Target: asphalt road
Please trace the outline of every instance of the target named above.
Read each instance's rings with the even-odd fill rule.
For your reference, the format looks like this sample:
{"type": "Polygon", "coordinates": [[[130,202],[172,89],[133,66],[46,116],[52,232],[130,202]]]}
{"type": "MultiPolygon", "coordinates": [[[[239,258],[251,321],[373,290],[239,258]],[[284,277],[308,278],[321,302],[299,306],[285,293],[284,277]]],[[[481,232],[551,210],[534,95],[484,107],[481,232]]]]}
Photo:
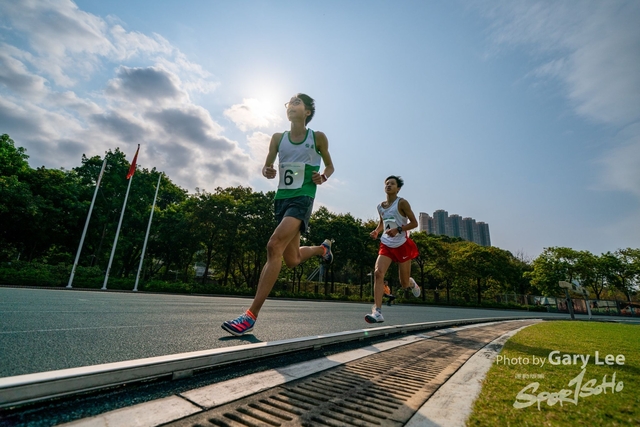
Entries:
{"type": "MultiPolygon", "coordinates": [[[[11,376],[217,348],[243,344],[319,335],[370,327],[363,319],[370,309],[371,304],[298,300],[267,300],[252,335],[239,338],[230,336],[219,327],[222,322],[237,316],[250,305],[251,299],[247,298],[128,293],[57,289],[0,288],[0,377],[11,376]]],[[[391,325],[446,320],[506,316],[568,318],[567,314],[552,314],[517,311],[402,305],[384,306],[385,325],[391,325]]]]}

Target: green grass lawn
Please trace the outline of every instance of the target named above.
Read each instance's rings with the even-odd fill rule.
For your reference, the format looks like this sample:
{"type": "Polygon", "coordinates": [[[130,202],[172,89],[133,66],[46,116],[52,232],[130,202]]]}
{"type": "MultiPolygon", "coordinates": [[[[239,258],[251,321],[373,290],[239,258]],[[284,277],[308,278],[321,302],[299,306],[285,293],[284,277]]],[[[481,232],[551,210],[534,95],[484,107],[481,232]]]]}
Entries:
{"type": "Polygon", "coordinates": [[[482,391],[475,404],[468,426],[628,426],[640,426],[640,326],[624,324],[574,321],[555,321],[540,323],[524,329],[508,340],[499,356],[494,362],[484,381],[482,391]]]}

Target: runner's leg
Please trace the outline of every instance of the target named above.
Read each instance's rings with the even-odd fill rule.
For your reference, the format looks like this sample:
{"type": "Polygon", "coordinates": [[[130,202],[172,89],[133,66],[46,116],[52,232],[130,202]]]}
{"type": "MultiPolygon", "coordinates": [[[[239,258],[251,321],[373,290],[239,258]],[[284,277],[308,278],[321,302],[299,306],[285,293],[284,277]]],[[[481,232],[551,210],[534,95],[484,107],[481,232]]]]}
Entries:
{"type": "Polygon", "coordinates": [[[378,255],[375,266],[374,280],[374,299],[376,308],[381,308],[382,304],[383,297],[384,291],[384,278],[387,271],[392,262],[391,258],[383,255],[378,255]]]}
{"type": "Polygon", "coordinates": [[[398,264],[399,277],[400,283],[403,289],[408,289],[411,285],[409,280],[411,271],[411,260],[398,264]]]}
{"type": "Polygon", "coordinates": [[[272,235],[267,245],[267,261],[261,273],[256,293],[250,311],[257,317],[261,308],[272,289],[277,279],[281,269],[283,254],[293,240],[299,245],[300,229],[301,220],[291,217],[284,217],[272,235]]]}
{"type": "Polygon", "coordinates": [[[286,247],[283,254],[285,263],[289,268],[294,268],[305,261],[314,256],[322,256],[324,252],[324,248],[321,246],[310,246],[300,247],[300,231],[294,236],[286,247]]]}

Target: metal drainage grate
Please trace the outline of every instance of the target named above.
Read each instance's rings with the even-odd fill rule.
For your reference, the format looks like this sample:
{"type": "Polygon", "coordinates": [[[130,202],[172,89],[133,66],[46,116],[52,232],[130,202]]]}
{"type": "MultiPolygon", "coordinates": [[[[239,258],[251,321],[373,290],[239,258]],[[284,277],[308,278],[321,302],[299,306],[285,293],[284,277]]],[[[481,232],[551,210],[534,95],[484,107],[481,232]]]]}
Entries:
{"type": "Polygon", "coordinates": [[[311,376],[189,417],[168,425],[178,427],[212,427],[313,426],[403,426],[428,398],[475,352],[496,338],[517,327],[525,326],[524,322],[504,323],[462,330],[457,333],[440,336],[373,355],[311,376]]]}

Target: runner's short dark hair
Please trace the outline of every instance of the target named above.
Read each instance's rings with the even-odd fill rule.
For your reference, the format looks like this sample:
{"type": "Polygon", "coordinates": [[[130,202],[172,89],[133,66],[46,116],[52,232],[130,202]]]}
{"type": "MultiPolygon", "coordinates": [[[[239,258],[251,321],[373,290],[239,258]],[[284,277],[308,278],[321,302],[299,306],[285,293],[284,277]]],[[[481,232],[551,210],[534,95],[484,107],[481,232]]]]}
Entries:
{"type": "Polygon", "coordinates": [[[398,188],[402,188],[403,184],[404,186],[404,182],[403,179],[399,176],[395,176],[394,175],[387,177],[385,180],[385,182],[390,179],[394,179],[396,181],[398,188]]]}
{"type": "Polygon", "coordinates": [[[313,117],[315,113],[315,103],[314,99],[307,95],[303,93],[299,93],[295,96],[302,100],[307,110],[311,111],[311,113],[306,119],[305,124],[309,123],[313,117]]]}

